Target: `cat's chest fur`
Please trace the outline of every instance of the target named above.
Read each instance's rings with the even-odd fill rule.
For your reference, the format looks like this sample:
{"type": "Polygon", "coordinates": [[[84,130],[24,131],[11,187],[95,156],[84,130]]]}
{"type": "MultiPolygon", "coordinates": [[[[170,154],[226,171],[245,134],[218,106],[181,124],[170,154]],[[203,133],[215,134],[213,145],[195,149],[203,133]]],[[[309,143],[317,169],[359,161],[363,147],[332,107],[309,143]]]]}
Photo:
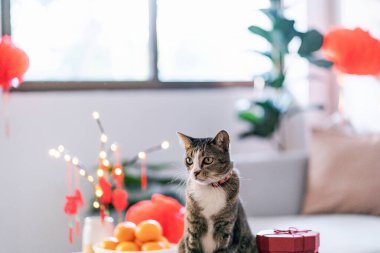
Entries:
{"type": "Polygon", "coordinates": [[[203,250],[207,253],[212,252],[217,246],[213,237],[214,231],[214,225],[212,217],[220,212],[226,205],[226,193],[223,189],[210,186],[211,185],[201,185],[192,181],[189,186],[189,193],[197,203],[201,209],[202,215],[206,218],[207,222],[207,233],[201,238],[203,250]]]}

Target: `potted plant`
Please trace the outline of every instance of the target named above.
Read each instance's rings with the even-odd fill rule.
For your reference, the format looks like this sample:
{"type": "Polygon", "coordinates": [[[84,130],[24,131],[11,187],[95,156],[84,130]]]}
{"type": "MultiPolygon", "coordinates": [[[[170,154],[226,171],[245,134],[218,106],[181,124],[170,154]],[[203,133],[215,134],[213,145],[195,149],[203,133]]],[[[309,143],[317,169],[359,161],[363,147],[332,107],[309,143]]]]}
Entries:
{"type": "MultiPolygon", "coordinates": [[[[286,86],[287,78],[285,59],[289,54],[295,54],[306,59],[311,63],[319,67],[328,68],[332,67],[332,62],[319,57],[316,54],[322,46],[323,42],[323,35],[314,29],[309,30],[302,32],[296,29],[295,25],[295,21],[284,16],[281,0],[271,0],[271,4],[270,8],[260,10],[270,21],[271,25],[271,29],[267,30],[259,26],[253,25],[248,28],[250,32],[265,39],[270,46],[270,51],[255,51],[268,58],[272,64],[271,70],[255,78],[255,86],[257,87],[259,82],[263,82],[264,90],[259,95],[250,100],[240,101],[238,108],[238,118],[248,123],[250,127],[239,136],[243,138],[251,136],[256,136],[264,138],[273,138],[279,129],[284,118],[292,116],[307,109],[314,108],[319,108],[322,106],[311,106],[307,108],[300,108],[286,86]],[[299,40],[299,46],[296,52],[291,52],[289,45],[293,40],[299,40]]],[[[284,149],[285,145],[279,140],[277,143],[279,149],[284,149]]]]}

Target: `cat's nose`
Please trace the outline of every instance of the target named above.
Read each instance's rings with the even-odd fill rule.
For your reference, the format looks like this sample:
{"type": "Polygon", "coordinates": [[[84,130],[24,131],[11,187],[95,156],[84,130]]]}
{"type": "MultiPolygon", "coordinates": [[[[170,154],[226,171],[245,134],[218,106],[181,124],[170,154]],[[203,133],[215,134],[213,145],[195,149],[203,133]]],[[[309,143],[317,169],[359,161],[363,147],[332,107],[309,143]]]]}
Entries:
{"type": "Polygon", "coordinates": [[[194,176],[197,177],[201,172],[199,169],[198,171],[194,171],[194,176]]]}

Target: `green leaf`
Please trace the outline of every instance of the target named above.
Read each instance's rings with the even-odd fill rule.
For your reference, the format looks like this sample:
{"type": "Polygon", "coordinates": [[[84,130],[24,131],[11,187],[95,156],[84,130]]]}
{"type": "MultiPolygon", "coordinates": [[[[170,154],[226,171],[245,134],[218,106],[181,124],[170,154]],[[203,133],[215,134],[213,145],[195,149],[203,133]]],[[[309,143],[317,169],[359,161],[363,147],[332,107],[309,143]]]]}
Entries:
{"type": "Polygon", "coordinates": [[[327,69],[332,67],[333,66],[333,62],[323,59],[317,59],[313,57],[306,57],[309,61],[310,63],[319,67],[326,68],[327,68],[327,69]]]}
{"type": "Polygon", "coordinates": [[[272,22],[273,23],[275,23],[275,21],[279,16],[278,10],[274,8],[267,8],[265,9],[260,9],[260,11],[268,17],[272,22]]]}
{"type": "Polygon", "coordinates": [[[316,30],[315,29],[311,30],[310,30],[305,33],[299,33],[299,36],[301,40],[301,44],[298,53],[302,56],[310,55],[312,53],[320,49],[323,43],[323,35],[316,30]]]}
{"type": "Polygon", "coordinates": [[[272,40],[270,32],[258,26],[253,25],[249,27],[248,30],[253,33],[262,37],[268,41],[270,44],[272,40]]]}
{"type": "Polygon", "coordinates": [[[285,75],[281,74],[274,74],[270,72],[263,74],[262,76],[264,79],[267,85],[274,88],[282,88],[285,80],[285,75]]]}
{"type": "Polygon", "coordinates": [[[273,33],[276,32],[280,34],[280,36],[276,36],[281,38],[281,43],[283,44],[277,45],[278,48],[282,48],[283,50],[281,51],[286,52],[287,52],[288,45],[297,33],[297,32],[294,27],[295,21],[282,17],[280,17],[275,21],[273,29],[273,33]]]}
{"type": "Polygon", "coordinates": [[[243,120],[247,121],[251,123],[257,123],[261,120],[253,113],[254,112],[248,111],[244,110],[246,111],[240,111],[238,114],[239,118],[243,120]]]}

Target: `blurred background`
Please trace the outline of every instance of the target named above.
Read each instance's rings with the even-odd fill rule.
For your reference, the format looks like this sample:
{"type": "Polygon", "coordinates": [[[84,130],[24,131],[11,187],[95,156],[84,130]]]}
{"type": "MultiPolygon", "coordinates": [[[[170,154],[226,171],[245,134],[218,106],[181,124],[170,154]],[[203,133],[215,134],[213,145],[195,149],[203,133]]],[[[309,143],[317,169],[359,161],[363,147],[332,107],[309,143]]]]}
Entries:
{"type": "MultiPolygon", "coordinates": [[[[1,26],[3,35],[11,35],[13,43],[29,56],[29,67],[18,87],[12,88],[9,94],[3,86],[4,97],[0,117],[0,251],[20,253],[25,252],[72,252],[80,250],[80,240],[71,247],[67,242],[67,219],[63,211],[64,199],[66,192],[65,163],[49,157],[48,150],[62,144],[67,147],[91,168],[97,169],[99,147],[99,130],[90,113],[98,111],[109,139],[119,143],[122,159],[129,159],[142,150],[166,140],[170,142],[170,148],[149,154],[147,164],[165,164],[167,171],[160,171],[166,176],[184,177],[183,150],[177,139],[176,130],[197,137],[212,137],[222,128],[230,132],[232,158],[243,167],[254,167],[257,162],[270,167],[273,160],[278,167],[297,156],[307,160],[312,138],[311,129],[317,125],[348,125],[357,134],[365,135],[380,132],[380,90],[378,73],[359,75],[342,71],[336,59],[323,49],[327,34],[335,27],[350,29],[359,27],[375,38],[380,39],[380,1],[376,0],[235,0],[107,0],[1,0],[1,26]],[[7,136],[7,123],[11,132],[7,136]]],[[[256,196],[268,209],[251,209],[250,215],[276,214],[272,201],[256,196]]],[[[86,198],[86,208],[81,213],[82,218],[91,214],[91,187],[84,181],[82,185],[86,198]]],[[[184,189],[175,184],[170,190],[180,201],[184,189]]],[[[300,192],[304,193],[305,184],[301,183],[300,192]]],[[[251,191],[248,184],[243,192],[251,191]]],[[[267,178],[277,177],[275,172],[267,178]]],[[[301,181],[307,174],[301,174],[301,181]]]]}

